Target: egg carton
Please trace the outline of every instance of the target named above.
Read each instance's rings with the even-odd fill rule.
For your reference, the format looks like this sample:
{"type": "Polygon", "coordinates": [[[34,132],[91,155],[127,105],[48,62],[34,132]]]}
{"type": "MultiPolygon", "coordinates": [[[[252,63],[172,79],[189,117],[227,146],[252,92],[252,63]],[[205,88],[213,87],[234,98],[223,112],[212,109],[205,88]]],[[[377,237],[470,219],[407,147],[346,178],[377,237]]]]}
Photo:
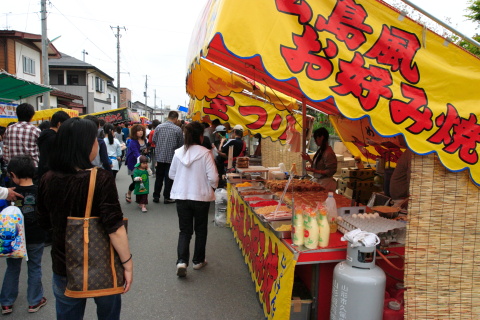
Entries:
{"type": "MultiPolygon", "coordinates": [[[[348,232],[356,229],[360,229],[367,232],[374,233],[378,235],[387,236],[394,236],[394,234],[403,233],[401,232],[392,232],[397,230],[406,228],[406,223],[404,222],[388,219],[382,217],[377,213],[370,214],[364,213],[366,214],[354,214],[343,216],[337,218],[338,229],[344,234],[348,232]]],[[[393,237],[390,241],[394,241],[393,237]]]]}
{"type": "Polygon", "coordinates": [[[382,217],[377,213],[371,214],[352,214],[341,216],[337,219],[338,230],[344,234],[356,229],[377,234],[382,244],[387,246],[393,243],[405,244],[406,234],[406,223],[404,222],[387,219],[382,217]]]}

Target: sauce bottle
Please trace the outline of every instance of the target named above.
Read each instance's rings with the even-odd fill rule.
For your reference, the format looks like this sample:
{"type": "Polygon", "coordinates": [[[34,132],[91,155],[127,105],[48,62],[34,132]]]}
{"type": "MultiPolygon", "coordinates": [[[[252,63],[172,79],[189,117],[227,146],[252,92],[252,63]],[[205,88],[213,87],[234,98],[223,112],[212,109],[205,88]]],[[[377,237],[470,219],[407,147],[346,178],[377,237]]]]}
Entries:
{"type": "Polygon", "coordinates": [[[297,209],[292,216],[292,229],[291,233],[292,241],[294,245],[300,246],[304,244],[304,229],[303,214],[303,210],[300,208],[295,208],[297,209]]]}
{"type": "Polygon", "coordinates": [[[321,209],[319,210],[318,211],[317,217],[317,221],[319,228],[319,234],[318,243],[319,247],[327,247],[329,243],[330,233],[330,225],[328,219],[327,211],[325,209],[321,209]]]}
{"type": "Polygon", "coordinates": [[[304,246],[309,249],[315,249],[318,247],[319,235],[319,228],[316,217],[316,212],[313,208],[309,207],[305,207],[303,216],[304,222],[304,246]]]}

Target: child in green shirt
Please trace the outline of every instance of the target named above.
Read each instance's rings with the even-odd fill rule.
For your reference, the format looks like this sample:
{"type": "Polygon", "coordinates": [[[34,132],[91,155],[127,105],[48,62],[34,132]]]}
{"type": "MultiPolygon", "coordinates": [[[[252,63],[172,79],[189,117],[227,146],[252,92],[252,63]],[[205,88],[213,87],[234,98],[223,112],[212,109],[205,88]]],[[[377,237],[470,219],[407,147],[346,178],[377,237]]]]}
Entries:
{"type": "Polygon", "coordinates": [[[149,184],[148,159],[146,156],[140,156],[139,161],[135,166],[133,174],[134,179],[135,183],[134,193],[136,196],[136,201],[141,209],[142,212],[147,212],[146,204],[148,204],[149,184]]]}

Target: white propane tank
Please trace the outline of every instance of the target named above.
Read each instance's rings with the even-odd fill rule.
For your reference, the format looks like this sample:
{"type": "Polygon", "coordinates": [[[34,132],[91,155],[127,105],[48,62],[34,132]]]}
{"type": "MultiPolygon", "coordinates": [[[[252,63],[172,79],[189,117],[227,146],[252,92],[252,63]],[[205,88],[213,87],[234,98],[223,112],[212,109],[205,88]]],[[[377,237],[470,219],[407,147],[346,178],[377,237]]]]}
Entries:
{"type": "Polygon", "coordinates": [[[375,265],[375,260],[376,246],[370,247],[361,246],[352,248],[349,243],[347,250],[347,257],[346,261],[338,263],[334,269],[330,318],[332,320],[340,319],[345,320],[382,320],[384,303],[384,296],[386,284],[386,277],[384,271],[379,267],[375,265]]]}

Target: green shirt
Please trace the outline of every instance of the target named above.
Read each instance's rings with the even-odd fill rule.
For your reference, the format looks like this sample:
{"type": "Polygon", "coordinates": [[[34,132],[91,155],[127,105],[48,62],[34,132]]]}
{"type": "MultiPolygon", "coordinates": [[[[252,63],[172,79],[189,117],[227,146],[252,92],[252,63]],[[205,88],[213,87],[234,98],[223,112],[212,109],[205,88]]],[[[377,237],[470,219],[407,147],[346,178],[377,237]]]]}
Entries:
{"type": "Polygon", "coordinates": [[[136,195],[149,194],[149,176],[147,170],[143,170],[136,167],[133,173],[134,179],[137,177],[141,177],[143,181],[135,181],[135,185],[134,194],[136,195]]]}

